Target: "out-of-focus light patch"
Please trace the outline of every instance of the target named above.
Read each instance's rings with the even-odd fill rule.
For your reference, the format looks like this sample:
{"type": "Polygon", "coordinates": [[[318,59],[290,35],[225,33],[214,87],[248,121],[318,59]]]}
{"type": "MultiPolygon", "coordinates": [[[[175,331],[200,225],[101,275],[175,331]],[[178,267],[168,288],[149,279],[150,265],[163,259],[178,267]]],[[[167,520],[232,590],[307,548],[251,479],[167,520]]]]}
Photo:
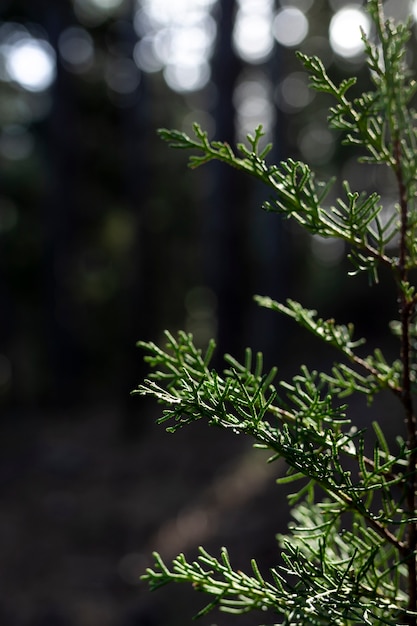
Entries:
{"type": "Polygon", "coordinates": [[[371,24],[369,16],[358,6],[348,5],[335,13],[330,22],[329,31],[330,44],[334,52],[343,57],[348,59],[356,57],[362,53],[364,49],[364,45],[361,36],[361,27],[367,36],[369,36],[371,24]]]}
{"type": "Polygon", "coordinates": [[[316,165],[322,165],[328,162],[334,154],[334,137],[330,132],[327,127],[318,123],[312,123],[301,130],[297,143],[304,160],[312,163],[316,165]]]}
{"type": "Polygon", "coordinates": [[[105,79],[109,88],[115,92],[122,95],[127,95],[132,93],[136,90],[140,83],[140,73],[135,63],[131,59],[125,58],[117,58],[109,61],[105,72],[105,79]]]}
{"type": "Polygon", "coordinates": [[[124,4],[125,0],[74,0],[75,9],[77,14],[88,19],[90,16],[93,20],[95,15],[98,19],[118,11],[124,4]]]}
{"type": "Polygon", "coordinates": [[[155,36],[145,36],[135,45],[133,53],[133,59],[139,69],[148,73],[152,73],[160,71],[164,66],[164,64],[158,56],[155,47],[155,36]]]}
{"type": "Polygon", "coordinates": [[[239,56],[246,62],[255,64],[264,62],[269,56],[272,51],[274,42],[271,29],[272,11],[268,12],[267,11],[253,12],[241,10],[236,17],[233,33],[233,41],[234,47],[239,56]]]}
{"type": "Polygon", "coordinates": [[[17,22],[8,21],[6,22],[0,22],[0,42],[3,44],[7,44],[12,45],[18,41],[22,39],[26,38],[30,36],[28,29],[21,23],[17,22]]]}
{"type": "Polygon", "coordinates": [[[266,121],[270,123],[270,115],[269,102],[265,95],[254,90],[244,98],[241,101],[238,108],[239,115],[244,118],[262,121],[264,126],[266,121]]]}
{"type": "Polygon", "coordinates": [[[197,91],[205,87],[210,79],[210,68],[208,62],[212,53],[216,36],[216,24],[209,11],[215,0],[144,0],[137,4],[138,8],[134,17],[134,25],[135,31],[141,39],[135,46],[133,57],[138,68],[147,72],[155,72],[162,70],[166,82],[171,89],[178,92],[188,92],[197,91]]]}
{"type": "Polygon", "coordinates": [[[244,11],[252,12],[263,11],[268,11],[272,9],[274,4],[274,0],[237,0],[238,7],[244,11]]]}
{"type": "Polygon", "coordinates": [[[28,158],[32,152],[34,147],[34,141],[32,136],[25,127],[18,125],[11,125],[4,127],[0,135],[0,155],[4,158],[11,161],[19,161],[28,158]]]}
{"type": "Polygon", "coordinates": [[[197,22],[203,16],[207,15],[217,0],[137,0],[138,10],[142,9],[150,22],[155,29],[173,24],[184,25],[197,22]]]}
{"type": "Polygon", "coordinates": [[[31,37],[28,31],[22,24],[12,22],[7,22],[3,23],[0,23],[0,80],[6,82],[10,81],[10,77],[6,67],[6,65],[10,50],[15,43],[31,37]]]}
{"type": "MultiPolygon", "coordinates": [[[[54,79],[56,68],[56,59],[54,51],[45,40],[43,29],[38,24],[31,24],[30,30],[20,23],[8,21],[0,24],[0,81],[7,82],[14,82],[19,88],[4,91],[0,100],[0,116],[4,126],[24,126],[43,119],[49,114],[52,103],[50,91],[44,86],[54,79]],[[27,64],[22,53],[23,44],[36,44],[35,52],[27,64]],[[46,59],[46,74],[39,74],[39,66],[36,62],[40,48],[41,54],[41,67],[45,67],[46,59]],[[28,85],[27,76],[32,70],[32,59],[34,64],[35,74],[29,76],[30,85],[28,85]],[[24,80],[24,86],[18,79],[24,80]]],[[[25,50],[32,52],[31,46],[25,50]]]]}
{"type": "Polygon", "coordinates": [[[18,84],[23,88],[32,92],[40,92],[49,88],[54,81],[56,73],[56,57],[54,49],[48,42],[28,36],[18,40],[13,44],[8,46],[8,50],[4,52],[6,59],[6,70],[10,79],[18,84]]]}
{"type": "Polygon", "coordinates": [[[311,7],[313,4],[314,0],[280,0],[280,3],[281,7],[294,7],[300,10],[304,13],[308,11],[311,7]]]}
{"type": "Polygon", "coordinates": [[[171,44],[172,40],[172,30],[169,28],[163,28],[159,30],[152,36],[154,44],[153,49],[155,56],[163,66],[169,63],[170,59],[170,53],[172,48],[171,44]]]}
{"type": "Polygon", "coordinates": [[[269,91],[271,87],[271,84],[265,72],[261,71],[251,71],[244,75],[243,79],[238,84],[235,89],[233,96],[233,100],[234,104],[237,109],[243,105],[249,99],[257,95],[262,99],[269,99],[269,91]]]}
{"type": "Polygon", "coordinates": [[[291,6],[289,7],[285,7],[279,10],[274,19],[272,27],[273,34],[278,43],[286,47],[293,47],[299,45],[307,36],[309,28],[309,22],[303,11],[295,7],[291,6]]]}
{"type": "Polygon", "coordinates": [[[417,20],[417,0],[413,0],[411,7],[411,12],[413,17],[416,22],[417,20]]]}
{"type": "Polygon", "coordinates": [[[187,63],[167,65],[164,69],[164,77],[169,87],[175,91],[180,93],[196,91],[200,90],[206,86],[210,79],[211,73],[209,65],[206,61],[199,64],[192,63],[186,64],[187,63]]]}
{"type": "Polygon", "coordinates": [[[239,83],[236,88],[233,96],[233,100],[236,110],[236,132],[239,140],[244,141],[246,136],[249,132],[252,133],[258,124],[262,124],[265,135],[263,139],[265,143],[269,140],[273,125],[275,121],[275,112],[271,100],[271,95],[272,87],[270,82],[263,71],[255,71],[250,74],[239,83]]]}
{"type": "Polygon", "coordinates": [[[187,292],[185,298],[185,305],[187,313],[186,324],[187,331],[192,333],[197,346],[206,346],[209,340],[216,337],[218,321],[217,320],[217,299],[215,293],[209,288],[205,286],[196,286],[187,292]]]}
{"type": "Polygon", "coordinates": [[[73,0],[74,6],[74,12],[80,23],[90,27],[94,27],[99,25],[105,21],[109,17],[123,11],[125,4],[125,0],[73,0]]]}
{"type": "Polygon", "coordinates": [[[197,62],[205,58],[207,52],[210,51],[214,41],[215,29],[212,17],[204,23],[186,27],[177,27],[169,29],[166,50],[167,57],[163,60],[168,63],[177,63],[181,64],[193,59],[197,62]]]}
{"type": "Polygon", "coordinates": [[[214,43],[216,31],[214,20],[208,15],[207,19],[191,26],[174,26],[167,28],[160,29],[153,37],[153,55],[164,65],[180,64],[179,65],[195,63],[197,65],[203,61],[207,60],[211,54],[212,48],[214,43]]]}
{"type": "Polygon", "coordinates": [[[122,255],[132,248],[134,244],[137,231],[135,218],[129,210],[118,208],[108,211],[107,215],[104,221],[102,229],[101,239],[106,248],[114,255],[122,255]]]}
{"type": "Polygon", "coordinates": [[[118,8],[123,4],[124,0],[89,0],[90,4],[100,10],[105,11],[113,11],[118,8]]]}
{"type": "Polygon", "coordinates": [[[316,260],[322,265],[327,267],[331,267],[339,264],[343,257],[345,249],[344,242],[338,239],[329,238],[325,238],[318,235],[311,235],[311,251],[316,260]]]}
{"type": "Polygon", "coordinates": [[[155,26],[148,11],[142,8],[142,2],[134,13],[133,18],[133,26],[136,33],[140,38],[147,36],[155,30],[155,26]]]}
{"type": "Polygon", "coordinates": [[[76,73],[84,72],[90,68],[94,57],[94,44],[91,36],[84,28],[78,27],[69,27],[63,31],[59,38],[58,47],[60,55],[66,67],[76,73]]]}
{"type": "Polygon", "coordinates": [[[0,233],[2,234],[7,233],[13,230],[16,226],[18,222],[18,213],[17,206],[9,198],[5,197],[0,197],[0,233]]]}
{"type": "Polygon", "coordinates": [[[278,86],[277,93],[277,103],[280,109],[286,113],[294,113],[306,107],[313,99],[315,95],[313,91],[309,87],[308,75],[304,72],[293,72],[284,78],[278,86]]]}

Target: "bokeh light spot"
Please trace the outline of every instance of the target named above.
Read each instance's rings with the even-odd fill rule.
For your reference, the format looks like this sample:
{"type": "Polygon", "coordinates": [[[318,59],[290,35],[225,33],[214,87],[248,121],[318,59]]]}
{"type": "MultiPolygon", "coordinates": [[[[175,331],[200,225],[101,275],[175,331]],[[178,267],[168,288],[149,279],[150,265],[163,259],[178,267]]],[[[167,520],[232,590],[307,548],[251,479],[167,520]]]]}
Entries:
{"type": "Polygon", "coordinates": [[[94,56],[94,47],[92,37],[84,28],[78,27],[70,27],[63,31],[59,39],[58,47],[62,59],[71,71],[78,72],[84,71],[89,68],[94,56]]]}
{"type": "Polygon", "coordinates": [[[75,13],[80,23],[90,27],[94,27],[99,25],[105,21],[109,16],[116,15],[123,10],[126,0],[73,0],[75,13]]]}
{"type": "Polygon", "coordinates": [[[267,14],[256,14],[242,11],[238,13],[233,33],[233,40],[234,46],[237,52],[242,59],[250,63],[259,63],[265,61],[270,54],[273,48],[273,38],[271,28],[270,16],[267,14]]]}
{"type": "Polygon", "coordinates": [[[112,11],[118,8],[123,4],[124,0],[90,0],[90,3],[97,8],[101,10],[108,11],[112,11]]]}
{"type": "Polygon", "coordinates": [[[278,105],[280,109],[287,113],[293,113],[305,107],[311,102],[314,97],[314,93],[309,87],[307,74],[304,72],[293,72],[286,76],[278,86],[277,95],[278,105]]]}
{"type": "Polygon", "coordinates": [[[266,143],[270,138],[269,133],[271,132],[275,119],[275,113],[271,97],[272,85],[265,73],[260,70],[254,70],[247,75],[237,86],[233,95],[233,101],[236,108],[236,130],[239,140],[244,141],[248,132],[253,132],[254,128],[260,124],[262,125],[265,136],[261,141],[266,143]]]}
{"type": "Polygon", "coordinates": [[[216,0],[146,0],[141,2],[138,1],[138,9],[143,8],[149,20],[155,29],[172,24],[183,25],[183,26],[194,23],[202,16],[207,15],[216,0]]]}
{"type": "Polygon", "coordinates": [[[326,163],[330,160],[334,153],[334,137],[327,127],[317,122],[318,123],[313,122],[302,129],[299,136],[298,143],[299,148],[305,161],[310,162],[316,165],[321,165],[326,163]]]}
{"type": "Polygon", "coordinates": [[[169,62],[177,62],[182,63],[194,59],[198,62],[208,56],[211,51],[215,36],[215,26],[211,18],[202,23],[183,27],[177,27],[170,29],[169,62]]]}
{"type": "Polygon", "coordinates": [[[192,332],[196,345],[206,345],[211,338],[215,338],[217,333],[217,299],[215,293],[209,288],[205,286],[196,286],[187,292],[185,298],[185,305],[187,312],[186,327],[188,332],[192,332]]]}
{"type": "Polygon", "coordinates": [[[364,45],[361,36],[361,27],[368,36],[370,31],[370,19],[360,7],[349,5],[337,11],[331,20],[329,30],[330,43],[333,50],[341,56],[349,59],[357,56],[364,51],[364,45]]]}
{"type": "Polygon", "coordinates": [[[291,47],[299,45],[304,40],[308,33],[309,27],[309,23],[307,18],[301,10],[295,7],[283,7],[276,15],[272,25],[273,34],[278,43],[286,47],[291,47]]]}
{"type": "Polygon", "coordinates": [[[163,64],[155,52],[155,38],[152,36],[146,36],[135,44],[133,54],[133,58],[138,68],[145,72],[150,73],[158,72],[163,68],[163,64]]]}
{"type": "Polygon", "coordinates": [[[50,87],[55,78],[56,72],[56,62],[55,53],[51,45],[45,41],[29,37],[20,39],[10,46],[6,56],[6,69],[10,79],[17,83],[26,90],[34,92],[43,91],[50,87]]]}
{"type": "Polygon", "coordinates": [[[197,91],[206,86],[210,79],[210,68],[207,62],[204,62],[199,64],[191,63],[181,63],[167,65],[164,70],[164,77],[169,87],[175,91],[180,92],[188,92],[197,91]]]}
{"type": "Polygon", "coordinates": [[[213,51],[217,28],[215,21],[209,12],[214,0],[144,0],[137,3],[138,8],[134,17],[134,29],[140,39],[135,46],[133,54],[134,62],[139,69],[150,73],[162,70],[165,81],[172,90],[179,92],[187,92],[198,91],[207,85],[211,75],[209,62],[213,51]]]}

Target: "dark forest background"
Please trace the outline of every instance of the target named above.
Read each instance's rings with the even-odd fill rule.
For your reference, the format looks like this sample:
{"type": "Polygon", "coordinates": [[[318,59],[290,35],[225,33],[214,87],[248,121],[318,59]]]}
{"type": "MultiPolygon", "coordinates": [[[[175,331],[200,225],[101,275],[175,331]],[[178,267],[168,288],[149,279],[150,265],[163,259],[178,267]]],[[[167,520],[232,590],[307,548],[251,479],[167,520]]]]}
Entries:
{"type": "MultiPolygon", "coordinates": [[[[369,293],[366,276],[346,280],[348,263],[344,249],[308,236],[260,208],[266,191],[235,172],[214,163],[192,173],[186,166],[187,155],[170,150],[155,134],[161,126],[189,131],[196,120],[214,137],[234,144],[261,121],[274,145],[271,159],[304,158],[323,176],[349,178],[352,188],[380,191],[388,203],[394,192],[384,173],[370,167],[361,169],[352,150],[339,145],[337,136],[326,131],[327,98],[306,91],[306,77],[294,55],[294,48],[322,56],[335,81],[356,74],[360,89],[369,81],[361,54],[349,59],[329,47],[329,21],[346,3],[342,0],[308,0],[246,3],[254,16],[270,11],[271,21],[282,9],[295,8],[307,15],[309,30],[299,45],[283,45],[276,39],[263,56],[245,57],[232,37],[245,3],[229,0],[188,2],[188,12],[205,9],[210,37],[201,84],[177,84],[154,50],[166,43],[149,16],[152,2],[128,0],[1,0],[0,7],[0,611],[1,624],[49,626],[172,625],[188,623],[203,601],[190,590],[166,590],[152,596],[138,581],[155,548],[168,557],[183,549],[192,554],[199,542],[215,550],[226,542],[234,562],[245,568],[253,555],[266,567],[277,562],[274,534],[285,529],[284,494],[273,483],[282,468],[268,466],[249,444],[199,425],[173,437],[153,425],[159,409],[129,394],[147,372],[135,343],[140,339],[161,340],[163,330],[189,329],[202,346],[214,335],[219,353],[230,352],[240,358],[246,345],[263,351],[268,365],[279,364],[282,377],[294,374],[301,359],[313,367],[328,366],[333,358],[292,325],[254,306],[253,293],[267,294],[277,299],[293,298],[341,322],[351,321],[376,344],[395,312],[395,300],[385,305],[390,287],[375,286],[369,293]],[[52,76],[47,86],[20,83],[10,61],[14,46],[25,40],[41,41],[50,58],[52,76]]],[[[402,0],[387,7],[408,16],[412,3],[402,0]]],[[[224,624],[236,621],[220,614],[202,622],[224,624]]],[[[174,12],[174,3],[161,3],[160,22],[166,24],[163,11],[174,12]]],[[[387,354],[397,349],[394,342],[386,345],[387,354]]],[[[391,406],[377,409],[391,416],[391,406]]]]}

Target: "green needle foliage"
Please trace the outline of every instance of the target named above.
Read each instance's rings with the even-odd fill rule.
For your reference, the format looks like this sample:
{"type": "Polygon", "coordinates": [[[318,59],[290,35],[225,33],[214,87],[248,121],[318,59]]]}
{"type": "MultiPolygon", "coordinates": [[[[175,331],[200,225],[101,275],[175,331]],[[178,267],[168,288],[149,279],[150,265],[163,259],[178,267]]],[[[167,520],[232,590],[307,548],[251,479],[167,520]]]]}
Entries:
{"type": "Polygon", "coordinates": [[[294,482],[298,488],[289,498],[293,519],[288,536],[280,536],[281,564],[263,576],[254,560],[249,574],[233,570],[226,548],[217,559],[201,548],[198,559],[190,563],[182,553],[168,567],[158,554],[144,576],[152,590],[171,582],[186,582],[211,597],[200,615],[216,607],[234,613],[269,609],[277,613],[277,622],[287,625],[417,625],[417,445],[415,399],[417,372],[417,296],[410,277],[417,264],[416,213],[417,154],[416,113],[411,105],[417,84],[410,79],[405,60],[411,25],[385,21],[380,0],[369,0],[367,7],[374,25],[375,42],[363,36],[373,90],[350,99],[354,77],[335,86],[318,58],[297,54],[311,76],[311,88],[331,95],[335,102],[329,113],[329,126],[342,133],[344,143],[361,147],[361,161],[391,169],[397,182],[398,203],[388,220],[376,192],[369,195],[352,190],[345,180],[342,195],[332,206],[325,202],[334,181],[319,182],[307,164],[290,159],[272,166],[264,161],[271,146],[261,149],[262,127],[247,137],[248,145],[238,144],[236,153],[228,144],[209,140],[206,133],[195,123],[193,138],[179,131],[160,130],[160,136],[174,148],[194,150],[189,162],[192,169],[215,159],[253,176],[269,187],[270,199],[263,208],[299,223],[310,233],[342,240],[348,245],[353,275],[366,271],[371,282],[378,281],[378,271],[383,265],[390,272],[397,287],[398,319],[391,323],[391,330],[399,339],[398,358],[390,364],[379,349],[363,357],[365,339],[356,339],[353,325],[340,325],[289,299],[284,305],[264,296],[256,296],[258,304],[288,317],[334,349],[341,359],[330,372],[309,371],[304,365],[291,381],[277,380],[277,370],[264,371],[262,356],[248,349],[242,362],[226,354],[224,371],[215,371],[210,364],[215,346],[212,341],[205,352],[196,347],[189,333],[167,334],[165,347],[139,341],[153,372],[133,393],[152,396],[164,406],[161,422],[168,422],[170,432],[197,420],[252,437],[255,446],[271,451],[270,460],[285,458],[288,470],[278,483],[294,482]],[[376,442],[372,455],[365,454],[366,433],[349,420],[344,402],[354,394],[364,394],[369,402],[383,390],[395,395],[405,417],[395,444],[388,445],[380,426],[374,422],[373,432],[376,442]]]}

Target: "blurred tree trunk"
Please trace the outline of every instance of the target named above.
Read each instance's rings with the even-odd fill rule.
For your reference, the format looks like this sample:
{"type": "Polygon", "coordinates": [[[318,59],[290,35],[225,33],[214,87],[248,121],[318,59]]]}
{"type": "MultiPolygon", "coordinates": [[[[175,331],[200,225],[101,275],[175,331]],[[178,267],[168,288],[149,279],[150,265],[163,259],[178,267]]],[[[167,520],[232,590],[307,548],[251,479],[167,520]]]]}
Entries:
{"type": "MultiPolygon", "coordinates": [[[[207,283],[217,296],[218,304],[218,333],[217,340],[220,355],[225,352],[238,353],[242,343],[243,321],[243,313],[245,309],[245,269],[244,236],[246,225],[245,188],[247,181],[236,171],[219,163],[210,164],[214,186],[204,214],[203,239],[205,274],[207,283]]],[[[233,27],[237,4],[234,0],[219,0],[216,6],[217,32],[217,41],[212,63],[212,79],[216,89],[216,101],[212,113],[214,118],[216,139],[235,144],[235,108],[233,102],[233,95],[242,65],[233,49],[232,40],[233,27]]]]}
{"type": "MultiPolygon", "coordinates": [[[[255,266],[256,282],[253,293],[269,296],[278,301],[284,301],[291,293],[290,283],[292,274],[293,254],[290,232],[281,216],[263,211],[260,206],[271,197],[269,191],[262,184],[256,183],[252,199],[251,226],[252,259],[255,266]]],[[[287,335],[284,331],[284,325],[288,323],[283,316],[274,315],[269,311],[255,305],[250,310],[249,323],[251,330],[251,346],[262,351],[267,365],[276,365],[277,355],[285,350],[285,343],[287,335]]],[[[267,158],[268,163],[277,164],[288,157],[285,129],[287,125],[285,117],[272,100],[271,105],[274,109],[275,119],[272,124],[272,133],[268,140],[272,141],[273,147],[267,158]]],[[[286,74],[282,61],[281,48],[276,45],[270,58],[265,65],[265,71],[271,83],[271,99],[280,81],[286,74]]]]}
{"type": "MultiPolygon", "coordinates": [[[[84,358],[78,336],[72,286],[76,220],[77,193],[80,188],[83,143],[77,131],[79,127],[77,104],[74,100],[72,78],[57,62],[57,76],[52,91],[52,109],[47,119],[43,122],[44,142],[43,149],[46,161],[47,181],[43,203],[44,208],[43,219],[44,230],[43,249],[43,263],[41,292],[43,299],[40,305],[42,310],[45,359],[45,380],[41,388],[44,402],[62,406],[75,403],[82,396],[84,383],[83,368],[84,358]]],[[[67,2],[51,3],[46,1],[34,2],[32,9],[27,8],[28,18],[41,25],[47,33],[50,42],[57,52],[59,35],[68,27],[75,24],[71,4],[67,2]]]]}
{"type": "MultiPolygon", "coordinates": [[[[214,189],[205,212],[204,239],[205,276],[208,284],[214,291],[218,299],[218,336],[219,354],[230,352],[238,357],[247,344],[263,350],[268,361],[273,360],[280,337],[280,320],[252,304],[252,295],[260,292],[277,297],[286,295],[289,263],[287,237],[283,235],[282,222],[278,216],[262,213],[260,206],[267,195],[266,190],[244,175],[222,164],[211,164],[214,183],[214,189]]],[[[216,138],[236,145],[236,112],[233,100],[234,91],[244,66],[233,49],[232,36],[237,3],[229,0],[219,0],[217,7],[218,38],[212,66],[213,81],[217,90],[217,100],[212,112],[215,120],[216,138]]],[[[277,163],[284,155],[282,121],[278,118],[273,135],[274,148],[270,158],[277,163]]],[[[279,51],[275,49],[274,54],[265,67],[273,86],[277,84],[282,70],[277,57],[279,51]]]]}

